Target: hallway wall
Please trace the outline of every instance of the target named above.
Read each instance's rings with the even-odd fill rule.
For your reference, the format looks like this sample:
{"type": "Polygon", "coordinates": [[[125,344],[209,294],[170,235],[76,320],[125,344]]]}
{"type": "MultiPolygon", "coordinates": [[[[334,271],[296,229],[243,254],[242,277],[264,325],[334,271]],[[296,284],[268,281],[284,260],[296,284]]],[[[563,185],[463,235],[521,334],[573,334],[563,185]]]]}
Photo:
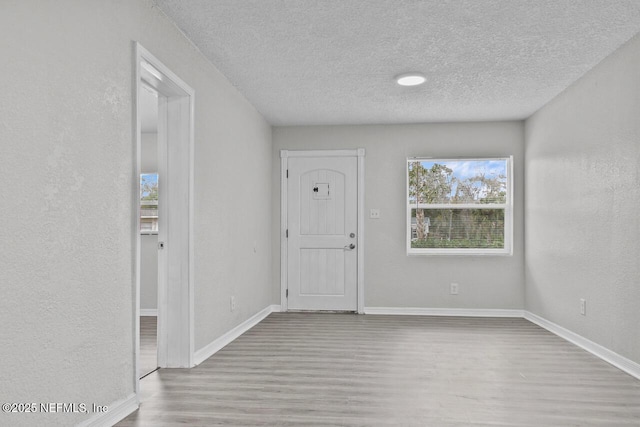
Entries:
{"type": "MultiPolygon", "coordinates": [[[[0,300],[0,401],[5,402],[70,402],[105,405],[130,397],[134,390],[134,230],[136,194],[134,116],[134,41],[138,41],[195,90],[195,347],[196,351],[271,304],[270,210],[271,126],[150,0],[63,0],[57,1],[7,0],[0,2],[0,50],[3,60],[0,70],[0,136],[0,219],[0,285],[3,291],[0,300]],[[228,303],[231,294],[237,297],[238,308],[231,314],[228,303]]],[[[0,414],[1,425],[74,425],[96,414],[72,413],[0,414]]]]}

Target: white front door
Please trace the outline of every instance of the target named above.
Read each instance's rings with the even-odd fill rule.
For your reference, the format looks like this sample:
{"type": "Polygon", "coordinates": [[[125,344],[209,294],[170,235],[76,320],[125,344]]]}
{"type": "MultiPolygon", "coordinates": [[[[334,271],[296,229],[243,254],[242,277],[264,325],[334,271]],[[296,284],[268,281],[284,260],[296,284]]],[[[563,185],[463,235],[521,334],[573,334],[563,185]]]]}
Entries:
{"type": "Polygon", "coordinates": [[[287,195],[288,223],[287,258],[288,308],[292,310],[332,310],[357,311],[357,248],[358,216],[358,157],[289,157],[288,162],[287,195]]]}

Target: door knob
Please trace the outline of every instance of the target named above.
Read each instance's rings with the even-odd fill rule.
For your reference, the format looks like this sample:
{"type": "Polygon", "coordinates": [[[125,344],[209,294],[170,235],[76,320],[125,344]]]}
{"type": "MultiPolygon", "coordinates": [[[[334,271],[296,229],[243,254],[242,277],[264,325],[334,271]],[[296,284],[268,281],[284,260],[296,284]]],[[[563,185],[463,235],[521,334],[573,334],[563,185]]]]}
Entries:
{"type": "Polygon", "coordinates": [[[355,249],[356,245],[355,247],[355,244],[351,243],[350,245],[344,246],[344,249],[347,249],[351,250],[355,249]]]}

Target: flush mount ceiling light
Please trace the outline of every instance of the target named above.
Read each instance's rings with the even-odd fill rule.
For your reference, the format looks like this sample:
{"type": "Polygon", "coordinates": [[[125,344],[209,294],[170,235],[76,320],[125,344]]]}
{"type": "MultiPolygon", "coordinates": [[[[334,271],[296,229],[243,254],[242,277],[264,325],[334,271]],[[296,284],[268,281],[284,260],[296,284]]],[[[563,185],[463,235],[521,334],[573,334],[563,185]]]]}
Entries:
{"type": "Polygon", "coordinates": [[[396,82],[402,86],[414,86],[422,84],[426,81],[426,77],[422,74],[417,72],[407,73],[401,74],[395,77],[396,82]]]}

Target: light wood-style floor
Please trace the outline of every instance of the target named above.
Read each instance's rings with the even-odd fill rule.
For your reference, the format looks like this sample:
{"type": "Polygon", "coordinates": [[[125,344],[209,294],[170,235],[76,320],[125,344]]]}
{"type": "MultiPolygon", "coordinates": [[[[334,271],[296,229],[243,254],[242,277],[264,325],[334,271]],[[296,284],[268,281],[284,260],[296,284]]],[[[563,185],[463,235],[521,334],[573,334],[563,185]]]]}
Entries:
{"type": "Polygon", "coordinates": [[[222,425],[253,426],[257,425],[288,426],[540,426],[640,426],[640,381],[524,319],[496,318],[462,318],[291,313],[275,313],[194,369],[166,369],[153,373],[142,382],[143,400],[140,409],[117,425],[124,426],[203,426],[222,425]]]}
{"type": "Polygon", "coordinates": [[[140,316],[140,375],[141,377],[157,369],[157,316],[140,316]]]}

